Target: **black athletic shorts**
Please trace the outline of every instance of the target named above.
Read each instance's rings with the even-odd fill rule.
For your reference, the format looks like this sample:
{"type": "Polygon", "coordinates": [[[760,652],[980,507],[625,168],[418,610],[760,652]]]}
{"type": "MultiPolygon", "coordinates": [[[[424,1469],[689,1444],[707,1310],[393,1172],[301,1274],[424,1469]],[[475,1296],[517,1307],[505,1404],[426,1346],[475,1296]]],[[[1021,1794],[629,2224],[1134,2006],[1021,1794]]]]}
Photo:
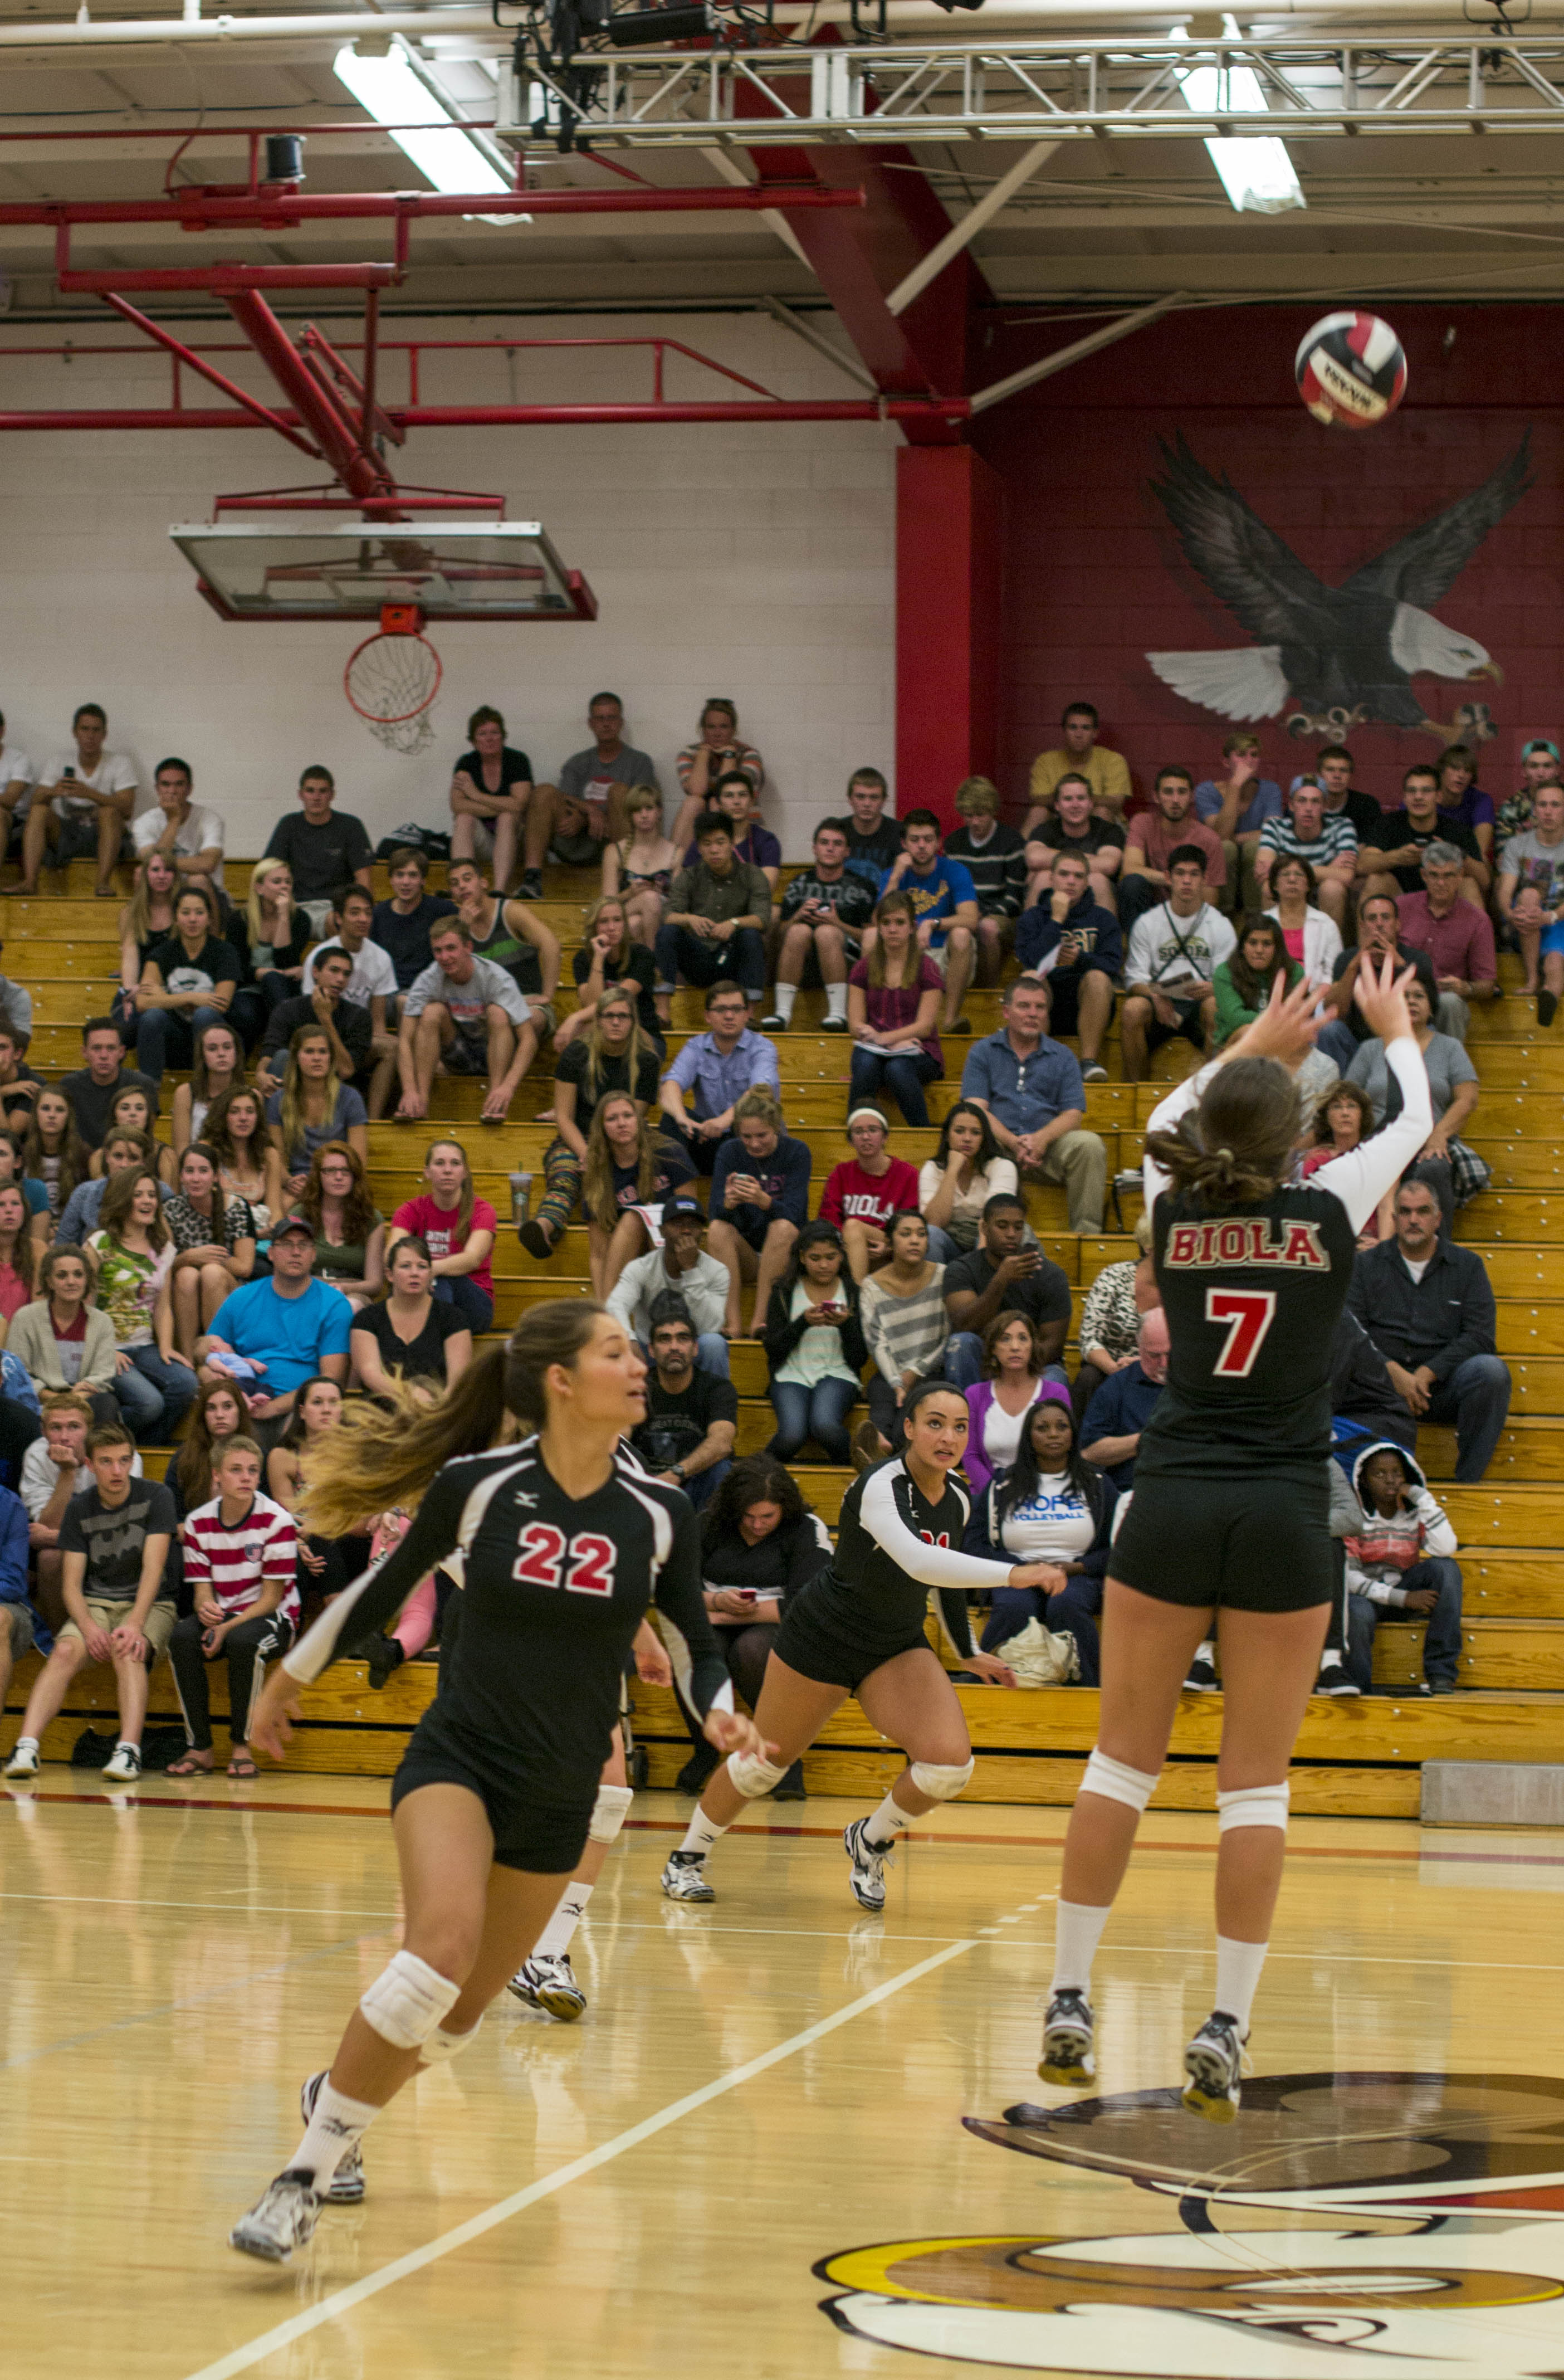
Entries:
{"type": "Polygon", "coordinates": [[[1054,969],[1048,978],[1051,990],[1049,1033],[1052,1038],[1076,1035],[1079,1026],[1079,997],[1082,985],[1089,972],[1098,973],[1109,990],[1110,1017],[1116,996],[1116,990],[1111,978],[1099,970],[1075,969],[1063,970],[1054,969]]]}
{"type": "Polygon", "coordinates": [[[441,1718],[437,1704],[427,1712],[415,1730],[392,1783],[393,1810],[407,1794],[425,1785],[446,1782],[467,1788],[482,1801],[494,1839],[494,1862],[508,1867],[541,1874],[568,1876],[576,1868],[587,1842],[596,1792],[582,1804],[545,1803],[490,1751],[441,1718]]]}
{"type": "Polygon", "coordinates": [[[1283,1613],[1329,1603],[1333,1587],[1327,1474],[1322,1462],[1312,1477],[1272,1473],[1223,1479],[1195,1475],[1135,1480],[1133,1500],[1109,1552],[1109,1574],[1152,1598],[1183,1606],[1283,1613]]]}
{"type": "Polygon", "coordinates": [[[786,1604],[770,1648],[775,1658],[803,1676],[855,1693],[863,1680],[887,1662],[910,1650],[927,1647],[927,1640],[921,1629],[915,1634],[874,1640],[855,1633],[852,1637],[831,1625],[829,1618],[811,1609],[807,1588],[786,1604]]]}

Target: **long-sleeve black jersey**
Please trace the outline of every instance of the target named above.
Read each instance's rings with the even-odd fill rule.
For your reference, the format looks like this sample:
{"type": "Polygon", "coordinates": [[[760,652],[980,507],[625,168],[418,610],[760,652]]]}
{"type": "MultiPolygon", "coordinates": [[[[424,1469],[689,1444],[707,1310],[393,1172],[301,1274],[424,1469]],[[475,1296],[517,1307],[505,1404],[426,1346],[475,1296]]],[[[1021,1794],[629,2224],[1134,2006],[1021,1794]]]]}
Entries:
{"type": "MultiPolygon", "coordinates": [[[[1410,1037],[1392,1042],[1386,1055],[1404,1099],[1400,1115],[1359,1148],[1326,1164],[1303,1185],[1280,1187],[1265,1202],[1218,1210],[1173,1192],[1153,1160],[1146,1163],[1146,1196],[1153,1204],[1153,1255],[1171,1344],[1165,1390],[1145,1431],[1136,1463],[1136,1490],[1155,1477],[1304,1469],[1312,1477],[1329,1451],[1331,1368],[1336,1330],[1352,1281],[1356,1232],[1425,1141],[1432,1124],[1428,1084],[1421,1051],[1410,1037]]],[[[1181,1085],[1155,1111],[1147,1130],[1168,1132],[1199,1098],[1210,1068],[1181,1085]]]]}
{"type": "Polygon", "coordinates": [[[801,1592],[810,1611],[854,1647],[871,1647],[897,1637],[906,1642],[921,1630],[928,1588],[938,1589],[943,1625],[956,1654],[964,1658],[974,1651],[964,1594],[1001,1584],[1012,1567],[959,1551],[971,1510],[965,1488],[948,1476],[943,1496],[936,1505],[922,1496],[901,1457],[892,1457],[863,1474],[847,1492],[841,1508],[836,1550],[830,1566],[801,1592]]]}
{"type": "Polygon", "coordinates": [[[428,1571],[455,1550],[464,1555],[464,1621],[439,1701],[451,1724],[479,1737],[546,1800],[563,1803],[592,1794],[618,1715],[620,1682],[638,1626],[654,1597],[688,1661],[687,1693],[703,1715],[728,1687],[727,1670],[703,1608],[699,1522],[683,1492],[649,1478],[633,1458],[618,1458],[608,1480],[590,1496],[573,1501],[552,1478],[534,1439],[515,1447],[453,1460],[434,1478],[401,1546],[332,1603],[286,1657],[285,1667],[300,1682],[316,1680],[343,1649],[390,1620],[428,1571]]]}

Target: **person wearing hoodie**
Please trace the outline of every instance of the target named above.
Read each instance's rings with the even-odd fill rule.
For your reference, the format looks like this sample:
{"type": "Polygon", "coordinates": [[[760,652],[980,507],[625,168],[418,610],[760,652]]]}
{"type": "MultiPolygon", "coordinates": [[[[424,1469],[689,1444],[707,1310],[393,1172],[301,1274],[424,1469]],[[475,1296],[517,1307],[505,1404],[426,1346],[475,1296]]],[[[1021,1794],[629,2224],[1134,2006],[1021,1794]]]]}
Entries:
{"type": "Polygon", "coordinates": [[[1078,852],[1060,851],[1054,861],[1051,886],[1017,921],[1015,947],[1021,968],[1047,978],[1051,996],[1050,1029],[1055,1035],[1077,1033],[1083,1080],[1106,1080],[1099,1051],[1112,1016],[1115,985],[1122,969],[1122,932],[1115,917],[1094,900],[1089,887],[1087,860],[1078,852]]]}
{"type": "Polygon", "coordinates": [[[1353,1463],[1352,1485],[1363,1516],[1363,1529],[1345,1537],[1348,1609],[1346,1663],[1361,1690],[1370,1687],[1374,1634],[1381,1616],[1394,1609],[1426,1618],[1423,1694],[1446,1694],[1455,1692],[1461,1643],[1462,1578],[1455,1560],[1456,1535],[1442,1507],[1432,1495],[1415,1458],[1391,1440],[1377,1440],[1365,1447],[1353,1463]]]}

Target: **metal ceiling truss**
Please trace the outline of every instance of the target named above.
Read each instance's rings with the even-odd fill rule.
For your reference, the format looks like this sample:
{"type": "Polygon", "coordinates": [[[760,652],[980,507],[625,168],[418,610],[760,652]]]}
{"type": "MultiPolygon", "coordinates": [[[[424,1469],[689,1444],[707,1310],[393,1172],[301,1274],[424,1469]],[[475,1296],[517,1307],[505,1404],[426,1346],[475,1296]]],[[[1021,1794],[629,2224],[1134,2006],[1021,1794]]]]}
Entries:
{"type": "Polygon", "coordinates": [[[1263,132],[1286,139],[1375,135],[1546,132],[1564,129],[1564,34],[1383,40],[1251,38],[1206,42],[1141,39],[1027,41],[980,46],[938,40],[822,50],[577,52],[571,66],[552,71],[529,54],[507,63],[500,75],[496,137],[526,146],[571,119],[595,147],[765,146],[797,142],[883,143],[931,139],[1064,140],[1097,136],[1201,139],[1263,132]],[[1247,67],[1266,90],[1267,113],[1191,106],[1182,81],[1193,68],[1225,76],[1247,67]]]}

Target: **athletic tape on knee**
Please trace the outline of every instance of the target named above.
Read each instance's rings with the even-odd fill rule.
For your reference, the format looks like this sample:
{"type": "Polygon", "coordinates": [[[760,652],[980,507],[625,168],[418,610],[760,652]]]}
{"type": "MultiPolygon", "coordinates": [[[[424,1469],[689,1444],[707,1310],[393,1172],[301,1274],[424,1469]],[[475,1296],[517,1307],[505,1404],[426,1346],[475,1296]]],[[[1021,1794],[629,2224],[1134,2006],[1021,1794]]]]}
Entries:
{"type": "Polygon", "coordinates": [[[1291,1787],[1285,1782],[1218,1792],[1216,1799],[1220,1834],[1240,1828],[1270,1827],[1287,1832],[1291,1787]]]}
{"type": "Polygon", "coordinates": [[[444,1976],[421,1959],[404,1949],[398,1952],[362,1996],[358,2006],[369,2025],[392,2046],[403,2050],[421,2048],[460,1996],[461,1985],[444,1976]]]}
{"type": "Polygon", "coordinates": [[[1140,1813],[1144,1812],[1158,1781],[1157,1774],[1139,1771],[1105,1755],[1095,1747],[1089,1756],[1080,1791],[1118,1802],[1140,1813]]]}
{"type": "Polygon", "coordinates": [[[910,1781],[921,1794],[936,1802],[944,1802],[955,1798],[963,1791],[974,1774],[975,1761],[971,1755],[962,1766],[948,1766],[921,1762],[911,1763],[909,1769],[910,1781]]]}
{"type": "Polygon", "coordinates": [[[735,1791],[746,1801],[762,1797],[773,1790],[786,1773],[786,1765],[775,1765],[757,1755],[734,1753],[727,1761],[727,1772],[735,1791]]]}
{"type": "Polygon", "coordinates": [[[599,1789],[588,1829],[588,1840],[600,1844],[612,1845],[624,1823],[634,1798],[633,1790],[626,1786],[601,1784],[599,1789]]]}
{"type": "Polygon", "coordinates": [[[481,2014],[478,2022],[466,2034],[451,2034],[439,2027],[421,2045],[420,2064],[425,2067],[445,2064],[466,2051],[476,2039],[482,2022],[481,2014]]]}

